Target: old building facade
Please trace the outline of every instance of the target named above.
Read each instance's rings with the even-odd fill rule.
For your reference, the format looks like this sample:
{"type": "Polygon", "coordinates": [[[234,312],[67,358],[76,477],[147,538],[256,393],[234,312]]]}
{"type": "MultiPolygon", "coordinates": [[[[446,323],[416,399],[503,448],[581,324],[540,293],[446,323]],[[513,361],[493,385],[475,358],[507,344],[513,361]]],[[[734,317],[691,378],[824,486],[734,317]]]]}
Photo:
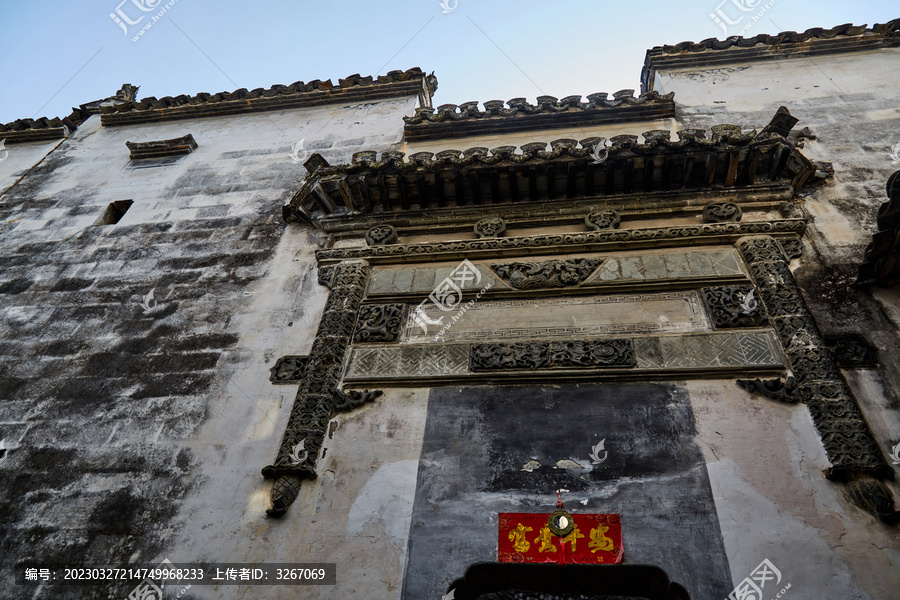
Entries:
{"type": "Polygon", "coordinates": [[[127,597],[140,581],[71,586],[23,577],[28,566],[93,564],[334,563],[333,585],[168,585],[165,598],[443,598],[504,598],[506,593],[698,599],[784,597],[893,599],[900,584],[896,470],[900,445],[900,302],[896,254],[900,112],[892,67],[900,51],[900,21],[868,28],[851,26],[654,48],[647,52],[641,91],[431,106],[438,79],[419,70],[216,94],[137,99],[132,85],[61,120],[19,121],[2,127],[8,153],[0,166],[2,364],[0,418],[4,584],[14,598],[127,597]],[[569,544],[620,552],[622,564],[548,565],[523,563],[527,554],[565,551],[560,541],[530,530],[504,555],[505,513],[552,513],[561,501],[570,515],[613,515],[622,540],[578,530],[569,544]]]}

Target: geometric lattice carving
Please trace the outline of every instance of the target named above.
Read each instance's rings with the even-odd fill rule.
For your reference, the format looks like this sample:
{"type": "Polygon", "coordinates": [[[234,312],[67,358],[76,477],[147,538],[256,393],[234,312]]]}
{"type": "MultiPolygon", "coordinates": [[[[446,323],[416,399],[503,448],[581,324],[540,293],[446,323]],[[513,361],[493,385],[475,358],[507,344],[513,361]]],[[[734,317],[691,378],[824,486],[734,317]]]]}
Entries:
{"type": "Polygon", "coordinates": [[[570,260],[550,260],[537,263],[522,262],[491,265],[495,273],[508,282],[510,286],[516,289],[528,290],[558,288],[575,286],[587,279],[602,263],[604,259],[572,259],[570,260]]]}
{"type": "Polygon", "coordinates": [[[357,342],[393,342],[397,340],[400,333],[404,305],[366,305],[360,309],[353,341],[357,342]]]}
{"type": "Polygon", "coordinates": [[[469,366],[471,371],[557,369],[619,367],[634,367],[636,364],[633,343],[628,339],[558,342],[527,342],[506,344],[500,343],[477,344],[472,346],[469,357],[469,366]]]}
{"type": "Polygon", "coordinates": [[[309,361],[309,356],[291,355],[287,355],[276,360],[276,364],[270,369],[270,381],[274,384],[292,384],[299,383],[309,361]]]}
{"type": "Polygon", "coordinates": [[[709,287],[701,289],[703,298],[708,308],[715,328],[758,327],[768,325],[768,320],[761,302],[759,300],[757,290],[752,286],[722,286],[720,287],[709,287]]]}

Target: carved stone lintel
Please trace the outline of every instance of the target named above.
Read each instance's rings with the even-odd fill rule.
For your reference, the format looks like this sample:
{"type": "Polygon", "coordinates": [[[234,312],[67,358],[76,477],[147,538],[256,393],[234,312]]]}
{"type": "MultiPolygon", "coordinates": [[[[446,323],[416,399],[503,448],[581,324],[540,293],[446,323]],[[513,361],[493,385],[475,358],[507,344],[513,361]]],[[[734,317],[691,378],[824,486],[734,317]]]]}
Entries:
{"type": "Polygon", "coordinates": [[[587,226],[594,230],[613,229],[617,228],[622,220],[619,213],[613,210],[605,210],[603,211],[591,211],[585,218],[585,222],[587,226]]]}
{"type": "Polygon", "coordinates": [[[366,234],[365,238],[369,246],[393,244],[398,241],[398,234],[396,229],[391,225],[384,224],[373,227],[366,234]]]}
{"type": "Polygon", "coordinates": [[[633,344],[630,339],[609,339],[607,340],[547,342],[497,343],[474,344],[471,348],[469,358],[469,371],[553,369],[629,367],[636,366],[633,344]]]}
{"type": "Polygon", "coordinates": [[[334,399],[333,410],[335,413],[351,411],[369,402],[375,402],[373,401],[384,393],[379,390],[365,390],[361,391],[351,390],[344,392],[337,389],[334,399]]]}
{"type": "Polygon", "coordinates": [[[309,356],[293,355],[287,355],[278,359],[275,364],[270,370],[270,381],[274,384],[295,384],[300,382],[302,378],[309,360],[309,356]]]}
{"type": "Polygon", "coordinates": [[[499,237],[506,231],[506,223],[502,218],[496,217],[489,217],[479,220],[474,226],[474,231],[478,236],[480,238],[490,238],[499,237]]]}
{"type": "Polygon", "coordinates": [[[756,289],[752,286],[720,286],[702,288],[702,296],[712,318],[715,328],[760,327],[768,324],[768,319],[756,289]]]}
{"type": "Polygon", "coordinates": [[[332,283],[334,276],[335,269],[334,265],[329,267],[318,267],[318,280],[319,284],[329,288],[331,288],[332,283]]]}
{"type": "Polygon", "coordinates": [[[395,342],[398,338],[400,333],[404,304],[392,304],[390,305],[366,305],[361,308],[359,314],[354,335],[354,342],[395,342]]]}
{"type": "Polygon", "coordinates": [[[742,210],[737,204],[729,202],[716,202],[706,205],[703,209],[703,216],[705,221],[711,223],[737,222],[741,220],[742,210]]]}
{"type": "Polygon", "coordinates": [[[859,477],[845,483],[845,496],[857,506],[868,512],[888,525],[893,525],[900,522],[900,511],[895,510],[895,503],[890,489],[882,482],[872,477],[859,477]]]}
{"type": "Polygon", "coordinates": [[[507,282],[513,288],[527,290],[573,287],[585,281],[602,263],[604,259],[572,259],[570,260],[550,260],[537,263],[516,262],[490,266],[495,273],[507,282]]]}
{"type": "Polygon", "coordinates": [[[735,382],[741,387],[753,394],[758,394],[768,399],[780,401],[788,403],[796,403],[800,401],[800,392],[793,377],[789,377],[785,380],[778,378],[765,380],[761,379],[739,379],[735,382]]]}
{"type": "Polygon", "coordinates": [[[825,335],[824,340],[828,347],[832,350],[836,364],[841,368],[877,368],[877,352],[861,334],[843,334],[841,335],[825,335]]]}

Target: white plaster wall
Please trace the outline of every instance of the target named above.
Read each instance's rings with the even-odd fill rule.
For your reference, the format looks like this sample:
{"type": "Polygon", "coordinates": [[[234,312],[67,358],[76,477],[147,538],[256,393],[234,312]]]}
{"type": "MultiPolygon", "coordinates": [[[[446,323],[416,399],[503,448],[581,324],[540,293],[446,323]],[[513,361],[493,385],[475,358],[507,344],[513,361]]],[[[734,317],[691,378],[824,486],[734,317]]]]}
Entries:
{"type": "Polygon", "coordinates": [[[737,387],[733,381],[689,381],[687,385],[696,420],[699,442],[704,452],[729,563],[735,585],[746,577],[766,558],[782,572],[781,586],[767,585],[764,589],[766,596],[774,596],[788,581],[792,586],[786,597],[894,600],[900,585],[900,535],[843,498],[841,485],[830,482],[822,475],[829,463],[805,405],[787,405],[754,396],[737,387]]]}
{"type": "MultiPolygon", "coordinates": [[[[654,83],[656,91],[662,94],[674,91],[676,103],[688,107],[718,107],[733,111],[757,110],[778,103],[807,99],[840,97],[850,108],[854,102],[853,94],[868,94],[882,96],[896,92],[898,84],[893,74],[898,55],[898,49],[879,49],[868,51],[809,57],[800,57],[752,62],[738,62],[675,70],[659,70],[654,83]]],[[[868,112],[869,119],[895,119],[900,117],[900,112],[889,108],[868,112]]],[[[842,115],[833,115],[839,120],[842,115]]]]}
{"type": "Polygon", "coordinates": [[[291,403],[294,386],[278,386],[286,391],[252,393],[248,399],[240,390],[250,390],[259,371],[246,366],[246,381],[237,382],[237,374],[225,387],[235,393],[223,410],[212,416],[197,439],[188,442],[200,452],[209,482],[183,504],[167,551],[169,560],[195,562],[337,563],[336,586],[192,587],[197,598],[315,598],[378,599],[399,598],[427,409],[428,389],[389,389],[374,403],[333,419],[317,465],[318,479],[304,482],[299,497],[285,516],[277,520],[265,518],[271,484],[259,474],[260,466],[272,461],[291,403]]]}

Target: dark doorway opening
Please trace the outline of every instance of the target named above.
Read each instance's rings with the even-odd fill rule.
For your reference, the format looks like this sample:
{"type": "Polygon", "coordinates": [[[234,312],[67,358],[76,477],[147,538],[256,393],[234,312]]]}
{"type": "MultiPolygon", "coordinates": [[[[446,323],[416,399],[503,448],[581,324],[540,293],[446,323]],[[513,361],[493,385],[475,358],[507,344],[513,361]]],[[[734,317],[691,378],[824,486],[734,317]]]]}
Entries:
{"type": "Polygon", "coordinates": [[[458,600],[569,600],[690,600],[688,593],[680,584],[671,581],[665,571],[655,566],[643,565],[575,565],[492,563],[477,563],[468,568],[464,576],[452,583],[445,598],[458,600]]]}

